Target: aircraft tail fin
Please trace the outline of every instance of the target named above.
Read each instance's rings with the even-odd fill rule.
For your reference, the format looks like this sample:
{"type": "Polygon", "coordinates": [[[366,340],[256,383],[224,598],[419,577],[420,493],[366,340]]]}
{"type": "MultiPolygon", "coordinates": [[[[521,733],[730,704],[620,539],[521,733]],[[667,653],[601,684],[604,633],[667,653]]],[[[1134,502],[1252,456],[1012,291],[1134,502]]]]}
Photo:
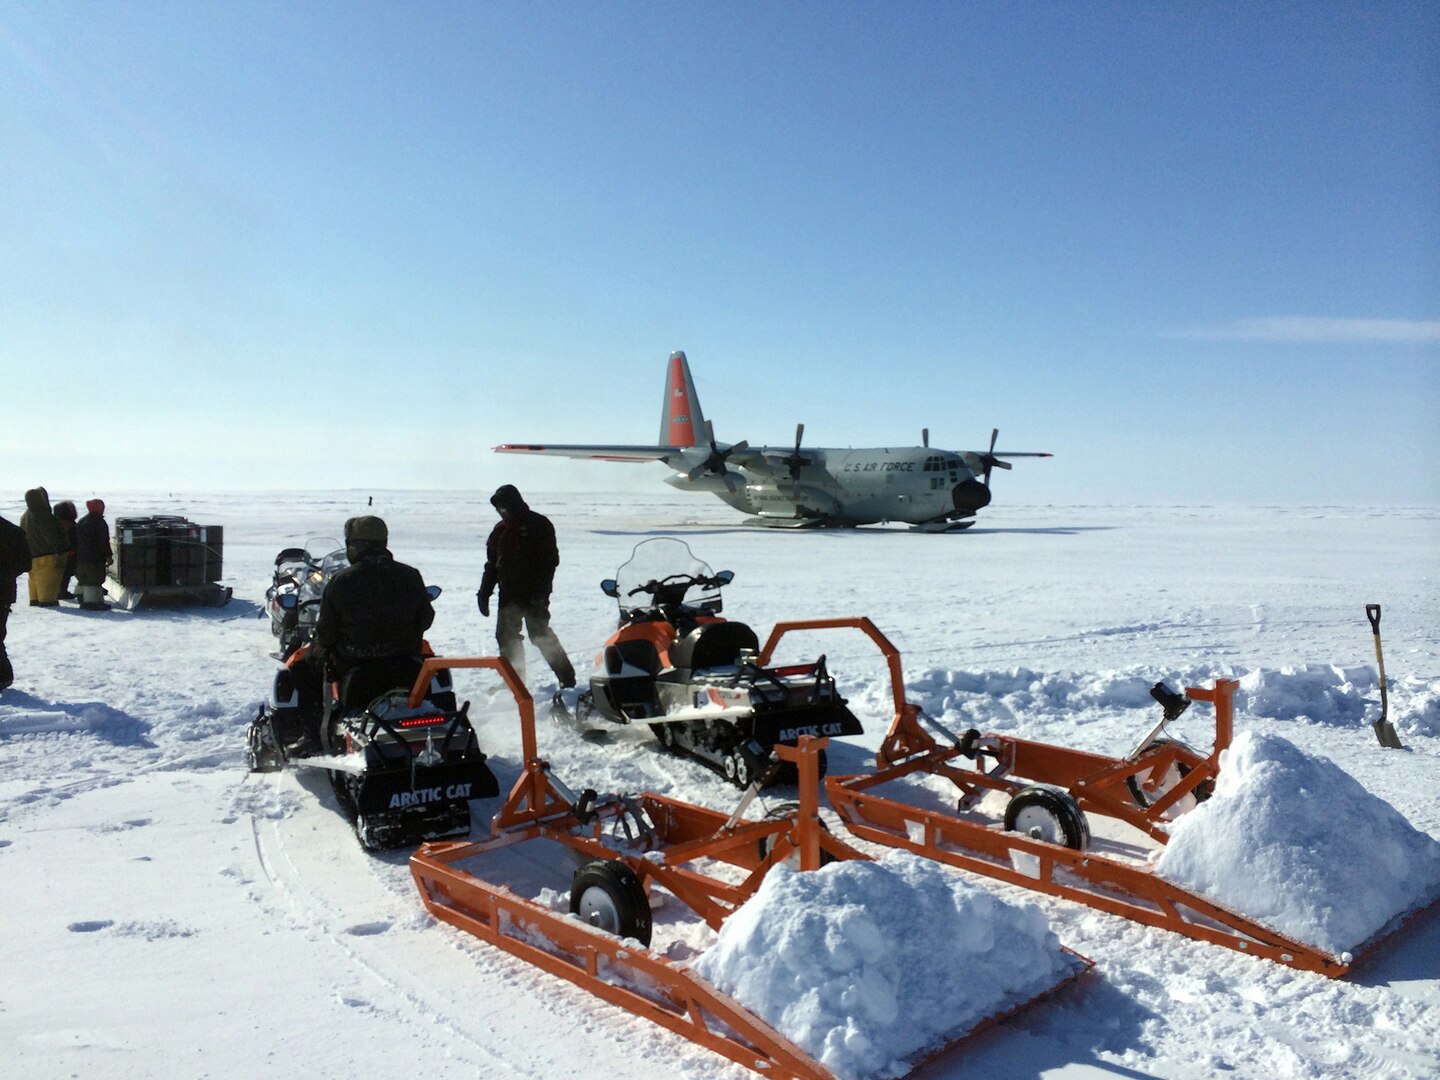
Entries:
{"type": "Polygon", "coordinates": [[[684,351],[675,351],[670,357],[666,380],[659,444],[663,446],[692,447],[709,441],[705,421],[684,351]]]}

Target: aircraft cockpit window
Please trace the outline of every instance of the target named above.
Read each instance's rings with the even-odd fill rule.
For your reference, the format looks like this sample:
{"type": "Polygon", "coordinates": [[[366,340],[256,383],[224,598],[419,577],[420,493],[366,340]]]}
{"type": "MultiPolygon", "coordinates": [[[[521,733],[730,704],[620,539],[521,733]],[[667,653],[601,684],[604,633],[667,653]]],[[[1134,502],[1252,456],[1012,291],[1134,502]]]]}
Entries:
{"type": "Polygon", "coordinates": [[[939,456],[931,456],[926,459],[922,470],[928,472],[939,471],[944,471],[944,459],[939,456]]]}

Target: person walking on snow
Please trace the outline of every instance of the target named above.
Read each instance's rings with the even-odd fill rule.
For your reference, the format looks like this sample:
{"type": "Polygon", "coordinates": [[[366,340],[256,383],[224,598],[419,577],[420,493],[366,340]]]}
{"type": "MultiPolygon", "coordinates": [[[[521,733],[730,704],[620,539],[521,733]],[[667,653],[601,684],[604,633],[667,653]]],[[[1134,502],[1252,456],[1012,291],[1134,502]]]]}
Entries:
{"type": "Polygon", "coordinates": [[[26,508],[21,518],[20,527],[24,530],[32,557],[29,569],[29,597],[31,606],[57,607],[66,553],[68,547],[62,527],[52,511],[46,489],[38,487],[25,492],[26,508]]]}
{"type": "Polygon", "coordinates": [[[486,561],[477,600],[481,616],[490,616],[490,600],[498,585],[499,597],[495,635],[501,654],[509,661],[523,683],[526,675],[521,625],[554,672],[562,689],[575,686],[576,673],[550,623],[549,601],[559,557],[553,525],[547,518],[530,508],[513,485],[499,487],[490,499],[501,518],[486,540],[486,561]]]}
{"type": "Polygon", "coordinates": [[[114,561],[108,525],[103,517],[105,505],[102,499],[94,498],[86,502],[87,514],[78,521],[76,527],[76,586],[82,610],[101,611],[110,609],[105,600],[104,585],[107,567],[114,561]]]}
{"type": "Polygon", "coordinates": [[[32,562],[31,552],[23,529],[0,516],[0,691],[13,684],[14,672],[5,647],[5,640],[9,615],[17,597],[16,580],[20,574],[28,572],[32,562]]]}

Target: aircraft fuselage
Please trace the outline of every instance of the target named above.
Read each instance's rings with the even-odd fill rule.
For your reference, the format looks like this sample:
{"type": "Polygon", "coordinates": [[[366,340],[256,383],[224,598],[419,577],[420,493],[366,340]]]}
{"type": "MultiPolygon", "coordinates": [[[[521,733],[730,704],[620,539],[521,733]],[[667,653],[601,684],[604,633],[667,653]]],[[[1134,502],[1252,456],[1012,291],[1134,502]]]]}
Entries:
{"type": "Polygon", "coordinates": [[[712,492],[740,512],[771,520],[823,520],[825,524],[846,526],[890,521],[919,524],[969,516],[989,502],[989,492],[959,454],[925,447],[804,450],[805,462],[793,470],[782,462],[793,450],[766,446],[746,455],[760,458],[764,467],[730,464],[730,470],[744,477],[743,487],[710,472],[692,480],[683,471],[667,479],[678,489],[712,492]]]}

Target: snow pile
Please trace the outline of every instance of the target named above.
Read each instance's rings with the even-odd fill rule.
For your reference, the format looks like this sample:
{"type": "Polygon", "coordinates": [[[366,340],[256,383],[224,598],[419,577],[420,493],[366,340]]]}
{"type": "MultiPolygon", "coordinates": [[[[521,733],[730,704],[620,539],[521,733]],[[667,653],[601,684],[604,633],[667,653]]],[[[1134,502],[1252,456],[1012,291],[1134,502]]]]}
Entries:
{"type": "Polygon", "coordinates": [[[1241,677],[1236,705],[1239,710],[1251,716],[1288,720],[1307,718],[1315,722],[1357,727],[1365,715],[1369,696],[1378,697],[1378,676],[1375,668],[1366,666],[1346,668],[1324,664],[1285,665],[1278,670],[1255,670],[1241,677]]]}
{"type": "Polygon", "coordinates": [[[723,924],[716,944],[694,963],[697,973],[750,1009],[843,1079],[902,1075],[909,1059],[1046,990],[1076,970],[1077,960],[1063,951],[1038,907],[1009,905],[981,887],[907,852],[890,852],[877,862],[841,861],[809,873],[778,866],[768,874],[757,893],[723,924]]]}
{"type": "Polygon", "coordinates": [[[1223,754],[1214,796],[1178,820],[1155,868],[1161,875],[1297,940],[1337,954],[1356,949],[1395,917],[1440,896],[1440,842],[1413,827],[1399,812],[1329,760],[1306,754],[1282,737],[1242,731],[1223,754]]]}

